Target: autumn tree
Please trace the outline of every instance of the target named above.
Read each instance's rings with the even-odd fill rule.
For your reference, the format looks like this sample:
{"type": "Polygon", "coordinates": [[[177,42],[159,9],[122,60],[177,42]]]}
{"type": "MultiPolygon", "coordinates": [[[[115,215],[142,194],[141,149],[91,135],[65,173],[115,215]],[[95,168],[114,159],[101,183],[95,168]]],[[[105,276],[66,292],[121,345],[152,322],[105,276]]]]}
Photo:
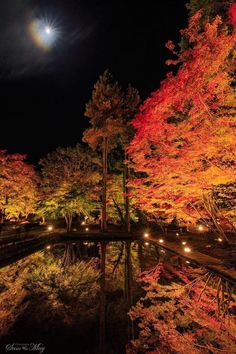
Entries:
{"type": "MultiPolygon", "coordinates": [[[[147,99],[133,123],[137,131],[135,136],[129,147],[129,152],[132,159],[132,165],[135,170],[143,173],[143,177],[134,181],[134,195],[137,205],[151,214],[165,213],[167,216],[193,220],[200,218],[209,221],[215,232],[227,242],[227,236],[218,221],[220,212],[214,199],[213,190],[216,185],[229,185],[235,182],[236,177],[235,134],[236,118],[234,73],[235,67],[235,53],[236,33],[218,16],[211,22],[206,23],[203,31],[199,31],[201,12],[197,12],[190,20],[188,28],[180,32],[187,37],[190,45],[186,50],[178,53],[171,41],[167,42],[167,47],[177,56],[177,60],[169,60],[167,64],[176,64],[180,66],[176,75],[169,73],[157,91],[152,94],[151,98],[147,99]]],[[[226,218],[228,213],[227,209],[220,209],[226,218]]]]}
{"type": "Polygon", "coordinates": [[[73,216],[78,215],[89,216],[93,210],[97,208],[97,188],[100,177],[100,169],[99,162],[95,153],[77,144],[75,147],[59,148],[40,161],[42,171],[41,194],[42,199],[39,204],[38,213],[43,216],[49,216],[54,217],[63,216],[66,222],[68,232],[71,228],[73,216]]]}
{"type": "Polygon", "coordinates": [[[131,199],[130,201],[128,184],[130,171],[129,171],[127,162],[129,158],[127,152],[127,146],[131,141],[134,135],[134,128],[130,123],[138,111],[140,103],[140,97],[138,91],[129,84],[124,94],[124,104],[123,123],[122,121],[123,129],[122,133],[117,140],[117,146],[109,153],[108,160],[110,175],[108,181],[108,198],[109,216],[112,210],[116,210],[122,224],[124,224],[127,232],[130,232],[130,219],[136,219],[133,201],[131,199]]]}
{"type": "Polygon", "coordinates": [[[25,218],[34,213],[36,209],[36,204],[38,196],[37,189],[37,176],[33,166],[28,164],[26,161],[26,156],[19,154],[9,154],[3,149],[0,153],[0,219],[2,224],[6,220],[25,218]]]}
{"type": "Polygon", "coordinates": [[[102,218],[101,229],[106,232],[107,228],[107,222],[106,218],[107,214],[107,184],[108,162],[108,153],[113,149],[119,146],[123,147],[127,142],[129,134],[130,128],[127,128],[127,123],[139,103],[139,97],[137,91],[129,85],[126,95],[122,90],[119,84],[115,82],[113,76],[106,70],[103,75],[102,74],[94,87],[91,99],[86,106],[85,115],[90,119],[91,127],[84,132],[84,139],[94,150],[96,149],[102,152],[103,179],[102,198],[102,218]]]}

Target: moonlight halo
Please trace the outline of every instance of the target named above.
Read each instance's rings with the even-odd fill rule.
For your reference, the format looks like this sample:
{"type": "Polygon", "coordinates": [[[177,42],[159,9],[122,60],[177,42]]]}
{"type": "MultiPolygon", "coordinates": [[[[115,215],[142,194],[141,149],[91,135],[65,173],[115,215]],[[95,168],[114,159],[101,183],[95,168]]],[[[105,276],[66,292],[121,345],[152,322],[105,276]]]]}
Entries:
{"type": "Polygon", "coordinates": [[[56,43],[59,37],[59,31],[56,25],[51,21],[49,21],[45,19],[37,19],[33,21],[32,22],[29,27],[30,34],[32,38],[36,45],[45,50],[50,50],[56,43]]]}

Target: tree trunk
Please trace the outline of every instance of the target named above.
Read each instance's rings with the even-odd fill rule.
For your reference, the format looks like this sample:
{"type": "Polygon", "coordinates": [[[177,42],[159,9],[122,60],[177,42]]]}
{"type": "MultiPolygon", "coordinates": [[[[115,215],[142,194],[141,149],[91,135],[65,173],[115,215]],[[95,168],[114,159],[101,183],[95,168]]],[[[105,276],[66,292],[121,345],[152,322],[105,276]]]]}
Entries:
{"type": "Polygon", "coordinates": [[[121,209],[119,205],[116,201],[114,197],[112,197],[113,202],[118,214],[119,215],[122,226],[126,223],[125,222],[123,214],[121,209]]]}
{"type": "Polygon", "coordinates": [[[103,174],[103,178],[102,197],[102,211],[101,230],[104,231],[102,232],[107,231],[107,222],[106,218],[107,214],[107,166],[108,160],[107,162],[108,156],[108,139],[109,138],[105,137],[103,139],[103,153],[102,160],[103,174]]]}
{"type": "MultiPolygon", "coordinates": [[[[125,218],[126,230],[129,234],[131,230],[130,219],[130,208],[129,197],[128,192],[129,192],[128,188],[129,172],[128,166],[125,164],[124,163],[123,176],[123,191],[124,195],[125,213],[125,218]]],[[[125,160],[127,159],[127,155],[125,152],[125,160]]]]}
{"type": "Polygon", "coordinates": [[[106,302],[105,285],[106,287],[105,278],[105,273],[106,253],[106,243],[102,242],[101,243],[101,249],[100,262],[101,260],[100,267],[100,273],[101,271],[100,280],[100,316],[99,337],[99,353],[101,354],[105,354],[106,352],[106,302]]]}

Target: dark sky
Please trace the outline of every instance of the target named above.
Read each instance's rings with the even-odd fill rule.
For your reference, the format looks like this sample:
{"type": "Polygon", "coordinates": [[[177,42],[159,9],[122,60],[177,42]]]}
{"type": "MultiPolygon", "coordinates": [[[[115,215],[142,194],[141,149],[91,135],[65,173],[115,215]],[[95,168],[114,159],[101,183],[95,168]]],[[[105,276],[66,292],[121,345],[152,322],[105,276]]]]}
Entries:
{"type": "Polygon", "coordinates": [[[178,43],[180,29],[186,27],[187,19],[186,0],[147,0],[143,1],[113,0],[1,0],[0,5],[0,100],[1,128],[0,149],[6,149],[10,152],[27,153],[30,162],[36,163],[39,158],[59,146],[70,146],[81,140],[83,131],[88,125],[88,120],[83,115],[86,102],[90,99],[92,88],[99,76],[107,67],[125,88],[129,82],[138,89],[143,100],[149,96],[151,92],[158,88],[160,81],[170,69],[165,65],[165,61],[170,55],[164,44],[170,39],[178,43]],[[53,19],[61,32],[60,39],[55,47],[47,53],[35,44],[28,30],[29,24],[36,18],[48,18],[53,19]]]}

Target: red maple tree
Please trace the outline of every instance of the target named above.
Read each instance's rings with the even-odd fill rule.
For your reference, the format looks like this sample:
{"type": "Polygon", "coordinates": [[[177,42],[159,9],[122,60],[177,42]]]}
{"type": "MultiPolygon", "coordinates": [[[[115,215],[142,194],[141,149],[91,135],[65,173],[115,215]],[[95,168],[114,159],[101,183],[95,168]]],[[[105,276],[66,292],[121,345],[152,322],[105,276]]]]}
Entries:
{"type": "Polygon", "coordinates": [[[212,197],[212,192],[215,186],[222,185],[226,186],[235,181],[236,177],[236,150],[235,129],[236,125],[235,84],[233,76],[235,65],[235,57],[236,31],[231,29],[218,16],[211,22],[206,22],[204,31],[199,31],[199,22],[201,13],[197,12],[190,20],[188,28],[181,31],[182,35],[188,38],[189,46],[186,50],[177,52],[173,43],[169,41],[166,46],[177,56],[177,60],[168,60],[167,65],[176,64],[180,65],[176,75],[169,73],[158,90],[147,99],[132,123],[136,130],[136,134],[128,149],[135,171],[145,173],[145,177],[135,179],[132,184],[134,188],[133,196],[136,201],[136,205],[151,214],[163,213],[167,216],[188,219],[204,217],[212,219],[217,231],[226,239],[224,232],[217,223],[218,211],[212,197]]]}

